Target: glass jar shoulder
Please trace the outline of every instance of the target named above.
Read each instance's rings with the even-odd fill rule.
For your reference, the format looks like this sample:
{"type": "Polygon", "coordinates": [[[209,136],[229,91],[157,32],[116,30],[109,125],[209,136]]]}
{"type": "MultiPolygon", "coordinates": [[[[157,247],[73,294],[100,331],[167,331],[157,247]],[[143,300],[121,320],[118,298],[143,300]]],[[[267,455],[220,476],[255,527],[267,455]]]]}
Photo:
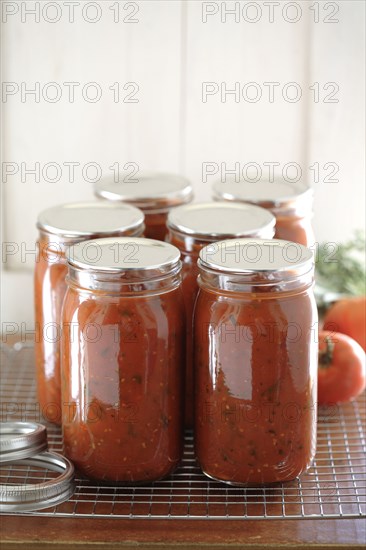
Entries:
{"type": "Polygon", "coordinates": [[[108,326],[121,325],[121,321],[135,319],[137,324],[145,326],[161,325],[161,328],[176,323],[181,325],[183,321],[181,314],[183,307],[182,291],[180,287],[164,292],[147,295],[131,295],[119,296],[100,293],[84,292],[69,285],[65,298],[63,310],[63,322],[67,324],[75,320],[82,331],[89,324],[95,324],[101,327],[108,326]]]}
{"type": "Polygon", "coordinates": [[[240,299],[200,289],[195,312],[196,388],[196,451],[202,468],[210,477],[233,483],[269,483],[293,479],[308,467],[314,454],[315,444],[315,417],[317,349],[316,338],[316,308],[310,289],[300,293],[262,298],[247,296],[240,299]]]}
{"type": "Polygon", "coordinates": [[[290,292],[266,292],[250,293],[228,292],[221,290],[208,289],[200,286],[198,292],[196,312],[213,320],[219,320],[231,315],[235,311],[235,318],[236,322],[246,322],[256,318],[266,312],[268,317],[276,317],[276,313],[283,317],[284,314],[290,320],[295,317],[299,321],[299,307],[303,307],[313,314],[316,309],[316,305],[311,286],[300,289],[290,292]]]}
{"type": "Polygon", "coordinates": [[[302,377],[302,373],[296,371],[300,362],[306,365],[314,363],[314,349],[316,349],[317,319],[316,303],[311,289],[295,294],[284,296],[270,296],[263,299],[255,299],[249,296],[240,299],[211,292],[201,288],[198,294],[194,315],[196,357],[201,365],[217,364],[215,368],[219,365],[228,365],[230,371],[236,368],[240,371],[241,367],[246,361],[250,364],[257,364],[255,372],[263,371],[268,387],[275,383],[280,374],[280,370],[292,372],[299,381],[302,377]],[[212,349],[215,349],[215,358],[211,357],[212,349]]]}

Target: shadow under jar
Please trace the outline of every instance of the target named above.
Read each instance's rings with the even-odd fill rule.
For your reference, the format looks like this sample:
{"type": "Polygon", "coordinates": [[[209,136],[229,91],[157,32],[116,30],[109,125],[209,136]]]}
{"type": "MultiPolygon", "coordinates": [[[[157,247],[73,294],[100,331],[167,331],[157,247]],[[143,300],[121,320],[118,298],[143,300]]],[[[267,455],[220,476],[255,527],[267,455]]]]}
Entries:
{"type": "Polygon", "coordinates": [[[72,203],[58,206],[45,210],[39,215],[37,225],[39,230],[38,255],[35,267],[34,289],[35,295],[35,318],[37,333],[35,344],[36,368],[38,399],[43,417],[50,422],[61,424],[60,342],[61,325],[61,311],[66,288],[65,280],[67,271],[65,252],[70,245],[93,238],[111,236],[140,236],[144,231],[143,213],[137,209],[128,205],[114,205],[95,201],[86,203],[72,203]]]}
{"type": "Polygon", "coordinates": [[[178,207],[170,212],[167,224],[169,233],[167,240],[181,250],[182,270],[182,287],[185,305],[187,329],[186,336],[186,370],[185,393],[185,425],[192,428],[194,415],[194,390],[193,375],[194,367],[192,327],[194,306],[198,290],[197,280],[198,272],[197,261],[200,250],[209,243],[236,237],[245,237],[271,239],[274,233],[275,219],[267,210],[252,205],[240,204],[230,204],[226,202],[218,202],[214,203],[200,203],[178,207]]]}
{"type": "Polygon", "coordinates": [[[240,182],[230,181],[224,183],[220,181],[213,184],[213,192],[214,200],[220,200],[234,201],[255,204],[269,210],[276,218],[275,238],[295,242],[308,247],[314,246],[315,238],[311,223],[313,199],[313,190],[298,183],[292,183],[284,181],[278,181],[270,182],[266,181],[250,182],[244,181],[240,182]]]}
{"type": "Polygon", "coordinates": [[[62,362],[63,432],[65,455],[72,460],[81,474],[94,479],[112,482],[150,482],[167,476],[176,468],[182,456],[182,389],[184,365],[184,336],[185,330],[184,307],[181,289],[181,265],[179,251],[170,244],[147,239],[122,238],[97,240],[79,244],[69,249],[67,254],[69,269],[63,313],[62,362]],[[88,262],[88,257],[98,258],[88,262]]]}
{"type": "Polygon", "coordinates": [[[164,241],[167,234],[166,222],[169,211],[174,207],[191,202],[193,195],[192,187],[189,181],[185,178],[181,176],[173,174],[148,172],[144,172],[136,174],[136,180],[118,182],[114,182],[113,178],[107,178],[101,180],[95,184],[95,193],[97,197],[113,201],[122,201],[133,205],[142,210],[145,216],[145,236],[149,238],[164,241]]]}
{"type": "Polygon", "coordinates": [[[315,454],[316,437],[317,345],[317,311],[312,289],[314,271],[313,256],[310,250],[298,244],[277,240],[267,241],[242,239],[225,241],[206,247],[200,252],[199,267],[199,290],[194,316],[196,395],[195,443],[197,458],[204,473],[211,478],[233,484],[267,484],[292,480],[308,468],[315,454]]]}

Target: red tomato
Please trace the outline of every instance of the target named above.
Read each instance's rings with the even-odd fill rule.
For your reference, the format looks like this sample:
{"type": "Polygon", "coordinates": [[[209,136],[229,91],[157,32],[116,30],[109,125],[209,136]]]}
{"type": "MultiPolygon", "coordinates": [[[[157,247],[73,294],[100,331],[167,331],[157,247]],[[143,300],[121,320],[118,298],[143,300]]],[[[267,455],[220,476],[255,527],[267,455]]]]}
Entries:
{"type": "Polygon", "coordinates": [[[336,332],[340,332],[349,336],[358,342],[366,352],[366,296],[360,296],[358,297],[352,297],[341,300],[329,309],[324,318],[324,330],[336,332]]]}
{"type": "Polygon", "coordinates": [[[365,354],[360,345],[353,339],[343,334],[326,331],[319,331],[319,359],[318,382],[318,400],[319,404],[328,404],[349,401],[355,398],[362,392],[365,387],[366,382],[365,375],[365,354]]]}

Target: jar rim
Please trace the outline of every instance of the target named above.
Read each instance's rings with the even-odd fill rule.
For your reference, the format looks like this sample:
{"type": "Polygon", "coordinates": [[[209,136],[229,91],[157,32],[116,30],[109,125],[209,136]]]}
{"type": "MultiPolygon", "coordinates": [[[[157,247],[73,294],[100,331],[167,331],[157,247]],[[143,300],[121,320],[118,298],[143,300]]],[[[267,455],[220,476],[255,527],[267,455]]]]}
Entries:
{"type": "Polygon", "coordinates": [[[37,227],[41,231],[67,239],[86,238],[91,238],[96,235],[104,236],[114,234],[118,235],[129,230],[132,230],[143,226],[144,218],[144,214],[137,208],[131,205],[123,204],[116,204],[99,201],[92,201],[88,202],[81,202],[61,204],[42,211],[38,216],[37,227]]]}
{"type": "Polygon", "coordinates": [[[139,172],[137,175],[137,181],[129,181],[115,182],[112,177],[102,179],[94,185],[95,196],[112,201],[123,201],[134,205],[142,209],[151,210],[160,210],[160,208],[167,207],[167,202],[172,201],[180,204],[188,202],[192,200],[193,192],[191,184],[187,178],[176,174],[155,172],[139,172]]]}
{"type": "Polygon", "coordinates": [[[82,270],[86,270],[90,272],[115,273],[133,272],[142,273],[147,277],[155,275],[157,271],[167,273],[176,269],[180,262],[180,251],[174,246],[166,242],[137,237],[120,237],[116,238],[94,239],[80,242],[68,248],[66,254],[66,258],[69,266],[82,270]]]}
{"type": "Polygon", "coordinates": [[[313,189],[298,182],[293,183],[282,180],[276,180],[272,182],[262,180],[255,182],[229,180],[225,182],[219,180],[214,183],[212,188],[214,197],[217,200],[240,201],[247,202],[268,208],[288,207],[295,202],[300,201],[309,201],[309,206],[311,206],[313,195],[313,189]]]}
{"type": "Polygon", "coordinates": [[[26,422],[15,421],[11,422],[0,422],[0,432],[1,436],[0,443],[0,463],[4,463],[26,458],[47,450],[48,449],[47,436],[47,431],[45,426],[41,424],[33,422],[26,422]]]}
{"type": "Polygon", "coordinates": [[[221,201],[220,202],[198,203],[177,207],[171,210],[168,216],[167,225],[168,229],[175,231],[204,240],[210,240],[239,237],[246,237],[259,234],[265,230],[269,231],[274,228],[276,220],[272,214],[267,210],[255,205],[242,203],[232,203],[221,201]]]}
{"type": "Polygon", "coordinates": [[[33,466],[33,467],[51,470],[60,474],[54,479],[37,483],[27,483],[19,485],[0,485],[0,511],[5,512],[13,512],[34,511],[59,504],[69,499],[74,492],[75,487],[74,480],[75,473],[73,464],[65,457],[55,452],[46,451],[23,459],[13,461],[15,464],[27,467],[33,466]]]}
{"type": "Polygon", "coordinates": [[[256,274],[260,273],[270,275],[274,273],[292,273],[296,270],[312,269],[314,264],[314,259],[313,252],[305,246],[293,242],[276,239],[265,240],[263,239],[232,239],[216,242],[204,247],[199,254],[198,266],[204,269],[206,268],[215,272],[242,275],[256,274]],[[255,255],[250,249],[254,249],[255,255]]]}

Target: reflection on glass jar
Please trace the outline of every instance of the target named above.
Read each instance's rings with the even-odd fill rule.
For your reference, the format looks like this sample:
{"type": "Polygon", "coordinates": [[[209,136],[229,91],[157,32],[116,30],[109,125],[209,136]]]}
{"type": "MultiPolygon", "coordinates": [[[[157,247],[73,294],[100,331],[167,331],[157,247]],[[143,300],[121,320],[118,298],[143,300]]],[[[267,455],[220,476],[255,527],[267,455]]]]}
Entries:
{"type": "Polygon", "coordinates": [[[145,216],[145,237],[164,241],[167,234],[166,222],[169,211],[174,207],[191,202],[193,195],[192,187],[187,179],[179,175],[154,172],[139,172],[132,178],[117,182],[112,178],[103,179],[95,184],[95,193],[97,197],[113,201],[122,201],[134,205],[143,211],[145,216]]]}
{"type": "Polygon", "coordinates": [[[284,181],[278,181],[270,182],[266,181],[250,182],[244,181],[238,182],[230,180],[224,183],[220,181],[213,185],[214,200],[221,200],[236,201],[254,204],[270,210],[276,218],[275,238],[296,242],[308,247],[314,247],[315,239],[311,223],[312,214],[313,190],[298,183],[292,183],[284,181]]]}
{"type": "Polygon", "coordinates": [[[263,484],[292,480],[308,468],[315,453],[316,439],[317,327],[317,311],[312,289],[314,265],[311,251],[298,244],[276,240],[268,241],[242,239],[225,241],[204,248],[200,253],[198,282],[200,288],[196,304],[194,321],[196,392],[195,444],[198,460],[203,470],[209,477],[234,484],[263,484]]]}
{"type": "Polygon", "coordinates": [[[275,219],[268,211],[252,205],[238,204],[230,204],[226,202],[202,203],[178,207],[172,210],[168,218],[168,240],[180,249],[183,266],[183,279],[182,286],[186,311],[187,330],[186,339],[186,377],[185,422],[187,427],[192,427],[194,403],[192,323],[194,306],[198,290],[197,279],[198,272],[197,261],[200,250],[207,244],[228,238],[239,237],[252,237],[272,239],[274,231],[275,219]]]}
{"type": "Polygon", "coordinates": [[[181,265],[179,251],[170,244],[148,239],[119,238],[90,241],[73,246],[67,252],[69,266],[68,285],[63,311],[62,356],[62,386],[64,451],[82,474],[95,479],[117,482],[152,481],[166,476],[172,472],[180,461],[182,450],[182,400],[184,361],[184,339],[185,329],[184,306],[181,290],[181,265]],[[93,262],[89,261],[90,256],[98,259],[93,262]]]}
{"type": "Polygon", "coordinates": [[[35,267],[35,318],[37,335],[35,341],[38,399],[41,412],[46,420],[59,424],[61,420],[60,357],[61,319],[61,310],[66,288],[65,278],[67,273],[65,254],[66,248],[72,244],[86,239],[108,236],[140,236],[144,229],[142,212],[135,208],[127,205],[110,205],[106,203],[90,202],[88,203],[73,203],[54,207],[44,211],[39,215],[37,226],[39,230],[38,255],[35,267]]]}

